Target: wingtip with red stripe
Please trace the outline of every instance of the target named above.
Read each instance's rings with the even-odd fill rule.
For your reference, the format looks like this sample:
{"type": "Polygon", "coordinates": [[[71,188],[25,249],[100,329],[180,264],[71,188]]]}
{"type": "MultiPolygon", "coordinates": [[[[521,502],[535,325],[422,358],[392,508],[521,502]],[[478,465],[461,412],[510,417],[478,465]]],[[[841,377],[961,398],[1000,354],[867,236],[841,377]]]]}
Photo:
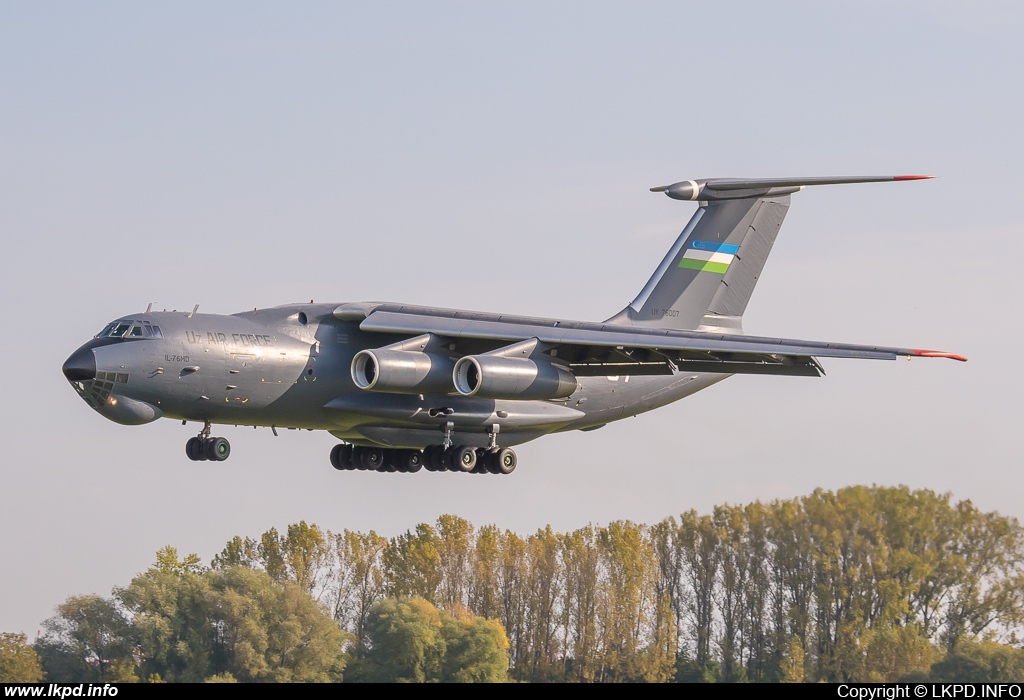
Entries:
{"type": "Polygon", "coordinates": [[[894,176],[892,180],[897,181],[921,180],[924,179],[934,179],[938,176],[924,175],[902,175],[900,176],[894,176]]]}
{"type": "Polygon", "coordinates": [[[967,358],[961,355],[947,352],[918,349],[912,350],[913,356],[927,357],[944,358],[951,359],[963,362],[967,362],[967,358]]]}

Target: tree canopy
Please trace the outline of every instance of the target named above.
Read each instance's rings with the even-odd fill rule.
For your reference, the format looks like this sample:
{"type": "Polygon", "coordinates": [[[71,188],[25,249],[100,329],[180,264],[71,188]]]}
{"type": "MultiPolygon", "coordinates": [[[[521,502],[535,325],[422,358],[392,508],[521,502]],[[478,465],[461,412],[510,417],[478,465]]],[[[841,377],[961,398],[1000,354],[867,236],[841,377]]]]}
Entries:
{"type": "Polygon", "coordinates": [[[49,680],[329,681],[346,680],[491,681],[663,682],[668,681],[893,681],[908,677],[959,680],[1024,680],[1024,652],[1018,648],[1024,620],[1024,532],[1017,521],[931,491],[881,487],[850,487],[834,492],[821,490],[797,499],[720,506],[705,514],[689,511],[650,526],[623,520],[561,533],[547,527],[525,536],[489,524],[479,528],[452,514],[389,538],[346,530],[337,534],[303,522],[254,537],[233,537],[206,568],[195,554],[183,558],[171,547],[158,551],[155,564],[111,596],[74,596],[57,608],[34,648],[49,680]]]}

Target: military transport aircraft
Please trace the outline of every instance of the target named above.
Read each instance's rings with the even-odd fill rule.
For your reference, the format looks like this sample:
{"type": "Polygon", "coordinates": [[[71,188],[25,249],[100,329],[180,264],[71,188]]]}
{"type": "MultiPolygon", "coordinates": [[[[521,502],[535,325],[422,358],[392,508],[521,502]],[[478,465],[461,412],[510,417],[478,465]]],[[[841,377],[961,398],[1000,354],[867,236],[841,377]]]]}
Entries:
{"type": "Polygon", "coordinates": [[[228,440],[210,435],[214,423],[326,430],[341,441],[331,450],[331,463],[338,470],[512,472],[518,463],[512,447],[552,432],[588,430],[674,402],[736,374],[823,375],[818,358],[894,359],[900,356],[966,358],[938,351],[748,336],[742,333],[741,318],[789,207],[790,195],[811,185],[914,180],[929,176],[804,178],[689,180],[653,189],[674,199],[698,202],[698,208],[639,295],[621,311],[602,323],[523,317],[387,303],[296,304],[226,315],[151,311],[121,317],[68,357],[62,372],[85,401],[105,418],[127,425],[144,424],[163,417],[203,423],[201,432],[187,441],[186,454],[192,460],[225,460],[231,452],[228,440]]]}

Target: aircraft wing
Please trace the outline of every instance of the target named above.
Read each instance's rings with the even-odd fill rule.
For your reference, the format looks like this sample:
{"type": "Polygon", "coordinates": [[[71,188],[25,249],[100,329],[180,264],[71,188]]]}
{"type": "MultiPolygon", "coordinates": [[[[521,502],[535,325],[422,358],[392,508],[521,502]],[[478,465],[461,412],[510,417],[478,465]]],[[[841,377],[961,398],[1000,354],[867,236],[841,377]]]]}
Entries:
{"type": "Polygon", "coordinates": [[[589,323],[432,309],[381,305],[367,312],[360,324],[361,330],[380,333],[427,334],[453,341],[455,350],[461,354],[492,351],[509,344],[537,338],[538,349],[555,362],[566,365],[576,376],[671,374],[678,371],[818,376],[824,372],[815,358],[825,357],[893,360],[901,356],[942,357],[966,361],[962,356],[940,351],[752,336],[712,332],[676,330],[602,323],[589,323]]]}

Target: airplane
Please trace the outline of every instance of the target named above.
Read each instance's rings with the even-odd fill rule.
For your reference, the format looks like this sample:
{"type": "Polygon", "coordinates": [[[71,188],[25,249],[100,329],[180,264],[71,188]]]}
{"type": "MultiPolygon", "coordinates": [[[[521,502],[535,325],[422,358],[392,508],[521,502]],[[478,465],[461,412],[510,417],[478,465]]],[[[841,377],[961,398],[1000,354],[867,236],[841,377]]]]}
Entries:
{"type": "Polygon", "coordinates": [[[226,315],[152,310],[120,317],[75,351],[62,366],[63,374],[86,403],[107,419],[126,425],[146,424],[162,417],[202,423],[202,430],[185,444],[189,460],[225,461],[232,451],[228,440],[210,435],[214,424],[327,431],[339,440],[329,455],[335,469],[413,472],[421,470],[508,474],[518,466],[513,447],[554,432],[588,431],[680,400],[736,374],[822,377],[820,358],[894,359],[901,357],[967,358],[941,351],[750,336],[742,332],[742,317],[796,191],[816,185],[922,180],[930,175],[753,179],[723,178],[688,180],[650,189],[676,200],[698,202],[697,209],[640,293],[625,308],[601,323],[504,315],[381,302],[293,304],[226,315]]]}

